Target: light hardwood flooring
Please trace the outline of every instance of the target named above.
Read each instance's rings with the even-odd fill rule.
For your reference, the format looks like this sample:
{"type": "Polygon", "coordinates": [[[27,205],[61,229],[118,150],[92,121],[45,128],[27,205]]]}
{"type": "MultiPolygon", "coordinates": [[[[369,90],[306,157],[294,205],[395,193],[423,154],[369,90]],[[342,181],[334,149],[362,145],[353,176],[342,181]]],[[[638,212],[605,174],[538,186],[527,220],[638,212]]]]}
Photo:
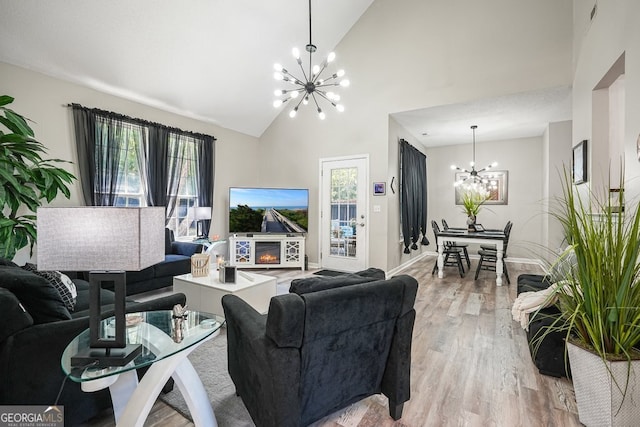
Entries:
{"type": "MultiPolygon", "coordinates": [[[[405,404],[402,418],[395,422],[388,415],[387,400],[382,396],[372,396],[352,406],[347,410],[314,423],[312,427],[375,427],[483,426],[580,426],[571,381],[540,375],[531,360],[524,332],[518,323],[512,320],[511,307],[516,295],[516,280],[520,273],[541,273],[539,267],[527,264],[508,263],[512,284],[496,288],[494,273],[483,271],[477,281],[473,280],[476,260],[464,278],[460,278],[455,268],[447,268],[443,279],[430,275],[436,257],[425,257],[401,272],[417,278],[419,286],[415,307],[417,314],[413,334],[411,384],[411,399],[405,404]]],[[[159,400],[153,408],[145,426],[194,426],[191,422],[159,400]]],[[[293,270],[260,270],[261,274],[277,275],[279,282],[310,274],[293,270]]],[[[108,412],[87,424],[94,427],[113,426],[113,414],[108,412]]]]}

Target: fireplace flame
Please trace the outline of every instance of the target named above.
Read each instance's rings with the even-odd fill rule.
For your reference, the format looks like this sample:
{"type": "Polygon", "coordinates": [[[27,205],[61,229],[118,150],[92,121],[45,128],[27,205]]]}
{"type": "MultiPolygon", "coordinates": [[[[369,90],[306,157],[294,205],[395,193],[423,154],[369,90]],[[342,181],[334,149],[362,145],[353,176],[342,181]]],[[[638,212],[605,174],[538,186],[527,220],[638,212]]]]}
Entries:
{"type": "Polygon", "coordinates": [[[266,254],[261,256],[260,257],[259,259],[260,263],[278,263],[278,257],[275,256],[270,254],[266,254]]]}

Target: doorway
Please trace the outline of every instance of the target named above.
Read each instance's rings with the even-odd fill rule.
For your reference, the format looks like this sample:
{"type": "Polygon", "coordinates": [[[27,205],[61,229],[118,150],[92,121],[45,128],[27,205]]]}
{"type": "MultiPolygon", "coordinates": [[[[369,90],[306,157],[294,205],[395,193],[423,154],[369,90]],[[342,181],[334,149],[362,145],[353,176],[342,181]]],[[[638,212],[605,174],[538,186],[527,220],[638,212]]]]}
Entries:
{"type": "Polygon", "coordinates": [[[353,272],[365,269],[367,265],[367,211],[368,155],[335,159],[320,159],[321,185],[320,263],[321,268],[342,271],[353,272]]]}

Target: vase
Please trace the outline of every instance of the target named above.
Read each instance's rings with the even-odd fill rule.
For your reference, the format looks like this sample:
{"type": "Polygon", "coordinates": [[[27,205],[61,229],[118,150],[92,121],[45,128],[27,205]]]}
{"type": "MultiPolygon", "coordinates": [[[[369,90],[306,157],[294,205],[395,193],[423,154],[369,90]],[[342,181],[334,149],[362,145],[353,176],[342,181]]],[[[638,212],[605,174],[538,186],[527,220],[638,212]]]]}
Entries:
{"type": "Polygon", "coordinates": [[[474,228],[476,221],[476,217],[472,214],[471,213],[468,217],[466,222],[467,222],[468,231],[475,231],[475,228],[474,228]]]}
{"type": "Polygon", "coordinates": [[[594,426],[632,426],[637,425],[640,415],[640,382],[640,360],[604,361],[597,355],[581,347],[569,342],[567,346],[572,372],[572,377],[580,422],[588,427],[594,426]]]}

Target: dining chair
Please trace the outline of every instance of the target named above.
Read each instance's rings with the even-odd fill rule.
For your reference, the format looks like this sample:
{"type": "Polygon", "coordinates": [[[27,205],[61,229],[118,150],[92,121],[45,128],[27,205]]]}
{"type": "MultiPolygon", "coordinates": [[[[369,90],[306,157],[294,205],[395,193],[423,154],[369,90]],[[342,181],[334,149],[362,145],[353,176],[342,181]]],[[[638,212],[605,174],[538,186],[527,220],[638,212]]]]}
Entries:
{"type": "MultiPolygon", "coordinates": [[[[462,261],[462,249],[454,247],[448,246],[446,242],[444,242],[443,254],[444,258],[444,267],[449,266],[457,266],[459,271],[460,277],[464,277],[465,271],[462,261]]],[[[436,221],[432,220],[431,222],[434,234],[435,239],[436,249],[438,246],[438,234],[440,233],[440,229],[436,221]]],[[[437,271],[438,267],[437,258],[432,271],[432,276],[437,271]]]]}
{"type": "MultiPolygon", "coordinates": [[[[463,252],[463,255],[465,259],[467,264],[467,268],[469,269],[471,268],[471,264],[468,252],[468,244],[464,243],[451,242],[449,241],[444,244],[450,247],[461,248],[463,252]]],[[[449,228],[447,221],[443,218],[442,221],[441,219],[444,230],[448,230],[449,228]]]]}
{"type": "MultiPolygon", "coordinates": [[[[495,232],[499,232],[501,231],[506,235],[508,228],[510,231],[510,229],[512,225],[511,221],[508,221],[504,228],[505,229],[499,230],[501,229],[488,229],[485,231],[495,232]]],[[[492,250],[496,251],[496,245],[494,244],[481,244],[480,247],[481,249],[492,250]]]]}
{"type": "MultiPolygon", "coordinates": [[[[491,246],[487,245],[481,245],[481,248],[478,252],[480,257],[476,271],[474,280],[477,280],[480,270],[496,271],[497,255],[497,249],[495,245],[491,246]]],[[[502,257],[503,261],[507,258],[507,250],[511,229],[513,224],[510,220],[505,227],[504,232],[505,236],[503,241],[504,245],[503,255],[502,257]]],[[[503,271],[508,284],[510,284],[510,280],[506,262],[503,262],[503,271]]]]}

